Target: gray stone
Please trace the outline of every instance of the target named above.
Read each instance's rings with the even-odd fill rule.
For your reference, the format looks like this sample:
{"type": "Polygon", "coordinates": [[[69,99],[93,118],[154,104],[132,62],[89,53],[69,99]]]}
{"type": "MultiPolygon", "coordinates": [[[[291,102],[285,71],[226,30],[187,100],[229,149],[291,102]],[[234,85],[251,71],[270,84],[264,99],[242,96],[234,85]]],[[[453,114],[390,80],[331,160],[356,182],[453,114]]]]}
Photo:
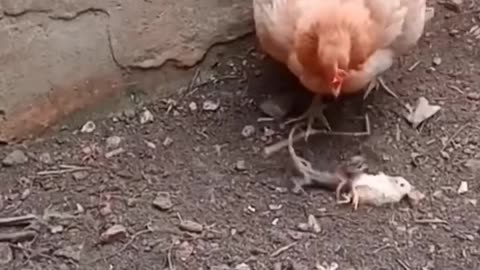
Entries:
{"type": "Polygon", "coordinates": [[[19,150],[14,150],[3,159],[2,164],[5,166],[11,166],[25,164],[27,161],[28,163],[28,158],[23,151],[19,150]]]}
{"type": "Polygon", "coordinates": [[[8,243],[0,243],[0,265],[6,265],[10,263],[13,259],[13,253],[8,243]]]}

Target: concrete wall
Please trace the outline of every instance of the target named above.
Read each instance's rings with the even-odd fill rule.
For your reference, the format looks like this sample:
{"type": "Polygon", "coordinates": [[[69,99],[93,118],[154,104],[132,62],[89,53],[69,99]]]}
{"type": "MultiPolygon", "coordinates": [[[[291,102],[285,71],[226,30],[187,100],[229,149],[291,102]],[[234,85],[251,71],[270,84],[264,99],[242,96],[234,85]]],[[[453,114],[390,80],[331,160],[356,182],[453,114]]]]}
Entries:
{"type": "Polygon", "coordinates": [[[251,1],[217,0],[179,0],[175,1],[157,0],[80,0],[0,0],[0,111],[4,115],[0,122],[0,140],[6,141],[22,138],[53,123],[71,113],[115,94],[127,85],[129,71],[161,68],[167,62],[171,62],[180,67],[191,67],[200,61],[211,46],[218,43],[233,40],[252,31],[251,10],[251,1]]]}

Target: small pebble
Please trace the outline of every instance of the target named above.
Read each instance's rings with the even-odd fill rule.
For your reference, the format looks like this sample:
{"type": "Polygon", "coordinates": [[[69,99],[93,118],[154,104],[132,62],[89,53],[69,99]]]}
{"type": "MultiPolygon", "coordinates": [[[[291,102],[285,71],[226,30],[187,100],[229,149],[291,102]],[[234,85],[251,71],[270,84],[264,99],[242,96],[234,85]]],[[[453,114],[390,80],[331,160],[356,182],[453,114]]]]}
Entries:
{"type": "Polygon", "coordinates": [[[197,111],[198,107],[196,103],[195,102],[191,102],[190,104],[189,102],[189,107],[190,111],[195,112],[193,111],[197,111]]]}
{"type": "Polygon", "coordinates": [[[0,265],[6,265],[10,263],[13,259],[13,252],[9,244],[9,243],[4,242],[0,242],[0,265]]]}
{"type": "Polygon", "coordinates": [[[73,179],[78,181],[83,180],[89,176],[89,173],[86,171],[75,171],[77,172],[73,172],[72,175],[73,179]]]}
{"type": "Polygon", "coordinates": [[[255,132],[255,127],[251,125],[248,125],[243,128],[241,133],[243,137],[247,138],[252,136],[255,132]]]}
{"type": "Polygon", "coordinates": [[[145,108],[140,117],[140,122],[141,124],[145,124],[150,123],[154,121],[154,117],[152,113],[147,109],[146,110],[145,108]]]}
{"type": "Polygon", "coordinates": [[[127,206],[130,207],[134,207],[136,204],[136,200],[133,198],[129,198],[127,201],[127,206]]]}
{"type": "Polygon", "coordinates": [[[220,101],[216,102],[209,100],[205,100],[203,104],[203,110],[206,111],[217,111],[220,106],[220,101]]]}
{"type": "Polygon", "coordinates": [[[459,186],[457,192],[457,193],[461,195],[462,194],[464,194],[469,191],[468,187],[468,183],[466,181],[462,181],[459,186]]]}
{"type": "Polygon", "coordinates": [[[304,232],[308,232],[310,231],[310,227],[309,224],[305,223],[300,223],[297,225],[297,229],[300,231],[304,232]]]}
{"type": "Polygon", "coordinates": [[[156,197],[152,203],[154,207],[160,210],[165,211],[171,209],[173,206],[173,204],[171,200],[170,195],[168,192],[159,192],[156,197]]]}
{"type": "Polygon", "coordinates": [[[471,100],[477,101],[480,100],[480,92],[471,92],[467,94],[467,98],[471,100]]]}
{"type": "Polygon", "coordinates": [[[25,189],[22,193],[20,197],[20,198],[22,201],[26,199],[30,196],[31,192],[31,190],[29,189],[25,189]]]}
{"type": "Polygon", "coordinates": [[[125,238],[127,236],[127,232],[125,227],[117,224],[112,226],[103,233],[101,234],[100,238],[100,242],[104,243],[108,243],[114,241],[125,238]]]}
{"type": "Polygon", "coordinates": [[[113,149],[118,147],[120,144],[122,140],[122,138],[118,136],[111,136],[106,139],[107,148],[109,149],[113,149]]]}
{"type": "Polygon", "coordinates": [[[321,228],[317,220],[314,215],[310,214],[308,216],[308,224],[312,232],[313,231],[315,233],[319,233],[321,232],[321,228]]]}
{"type": "Polygon", "coordinates": [[[62,225],[56,225],[58,226],[54,226],[50,227],[50,232],[53,234],[57,234],[63,232],[64,229],[62,225]]]}
{"type": "Polygon", "coordinates": [[[442,62],[442,58],[438,57],[434,57],[432,63],[433,61],[434,66],[439,66],[442,62]]]}
{"type": "Polygon", "coordinates": [[[194,248],[189,242],[185,241],[178,246],[178,247],[175,252],[176,256],[176,258],[178,258],[182,261],[186,261],[191,255],[193,252],[194,248]]]}
{"type": "Polygon", "coordinates": [[[104,216],[108,216],[109,215],[113,212],[111,207],[111,203],[109,201],[105,201],[101,203],[99,213],[100,211],[100,215],[104,216]]]}
{"type": "Polygon", "coordinates": [[[269,210],[276,211],[282,209],[282,205],[280,204],[269,204],[269,210]]]}
{"type": "Polygon", "coordinates": [[[152,142],[145,140],[145,144],[148,145],[146,146],[152,149],[156,149],[156,145],[152,142]]]}
{"type": "Polygon", "coordinates": [[[240,160],[238,161],[237,161],[235,165],[235,169],[238,171],[245,171],[246,169],[246,164],[244,160],[240,160]]]}
{"type": "Polygon", "coordinates": [[[167,136],[163,142],[163,146],[167,147],[169,146],[173,143],[173,139],[172,138],[167,136]]]}
{"type": "Polygon", "coordinates": [[[24,164],[28,162],[28,158],[24,152],[20,150],[15,150],[8,154],[2,161],[2,165],[8,167],[14,166],[16,165],[20,165],[24,164]]]}
{"type": "Polygon", "coordinates": [[[45,164],[51,164],[53,163],[53,159],[52,159],[50,154],[47,152],[40,154],[38,160],[39,158],[39,161],[45,164]]]}
{"type": "Polygon", "coordinates": [[[82,127],[80,131],[82,133],[92,133],[96,128],[96,126],[94,122],[92,121],[87,121],[82,127]]]}
{"type": "Polygon", "coordinates": [[[107,152],[104,157],[108,159],[121,154],[125,152],[126,151],[122,148],[120,148],[107,152]]]}
{"type": "Polygon", "coordinates": [[[76,208],[76,213],[80,213],[80,214],[85,212],[85,210],[83,206],[81,204],[77,203],[76,206],[77,210],[76,208]]]}
{"type": "Polygon", "coordinates": [[[234,269],[237,270],[249,270],[251,269],[250,266],[244,263],[243,263],[236,265],[234,269]]]}
{"type": "Polygon", "coordinates": [[[188,220],[182,220],[179,226],[180,228],[181,229],[190,232],[201,233],[203,230],[203,225],[198,223],[194,221],[188,220]]]}

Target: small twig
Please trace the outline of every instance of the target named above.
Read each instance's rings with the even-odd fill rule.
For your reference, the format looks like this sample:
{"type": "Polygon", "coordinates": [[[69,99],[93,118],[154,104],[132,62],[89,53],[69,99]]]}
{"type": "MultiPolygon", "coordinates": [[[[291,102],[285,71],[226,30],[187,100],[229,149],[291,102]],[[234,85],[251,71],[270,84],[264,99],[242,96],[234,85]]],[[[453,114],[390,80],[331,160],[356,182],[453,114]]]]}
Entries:
{"type": "Polygon", "coordinates": [[[413,71],[421,62],[422,61],[417,61],[412,65],[408,68],[409,73],[410,72],[413,71]]]}
{"type": "Polygon", "coordinates": [[[463,95],[466,93],[459,88],[453,85],[448,85],[447,87],[463,95]]]}
{"type": "Polygon", "coordinates": [[[0,233],[0,242],[17,242],[30,241],[36,237],[38,233],[32,230],[24,230],[26,231],[22,231],[7,233],[0,233]]]}
{"type": "Polygon", "coordinates": [[[84,167],[72,165],[60,165],[59,167],[63,169],[53,170],[48,170],[37,172],[37,175],[41,176],[48,175],[58,175],[75,172],[78,171],[88,170],[92,168],[88,167],[84,167]]]}
{"type": "Polygon", "coordinates": [[[372,254],[376,254],[381,251],[389,248],[392,248],[392,245],[391,244],[387,244],[385,245],[384,245],[376,249],[372,252],[372,254]]]}
{"type": "Polygon", "coordinates": [[[175,269],[172,261],[172,251],[174,244],[175,243],[172,243],[167,252],[167,259],[169,270],[173,270],[175,269]]]}
{"type": "Polygon", "coordinates": [[[152,232],[152,230],[150,229],[147,229],[139,231],[133,235],[132,236],[128,242],[124,244],[121,248],[114,252],[108,255],[100,257],[91,261],[90,261],[85,264],[92,264],[102,260],[106,260],[112,257],[114,257],[118,255],[127,249],[133,242],[136,238],[143,234],[152,232]]]}
{"type": "Polygon", "coordinates": [[[180,222],[180,223],[183,222],[183,219],[180,213],[178,212],[177,211],[176,215],[178,219],[180,222]]]}
{"type": "Polygon", "coordinates": [[[0,218],[0,226],[9,226],[26,225],[30,224],[33,220],[37,220],[37,216],[36,216],[32,214],[28,214],[28,215],[14,217],[10,217],[0,218]]]}
{"type": "MultiPolygon", "coordinates": [[[[371,134],[370,127],[370,123],[368,115],[365,115],[365,119],[366,131],[362,132],[348,132],[328,131],[324,130],[312,129],[309,134],[310,136],[319,134],[323,135],[338,136],[354,136],[352,137],[368,136],[371,134]]],[[[290,140],[286,139],[264,148],[264,154],[268,157],[286,147],[289,145],[289,141],[290,140]]],[[[301,133],[293,137],[292,142],[296,142],[305,138],[306,131],[302,131],[301,133]]]]}
{"type": "Polygon", "coordinates": [[[194,87],[194,85],[196,82],[199,76],[200,72],[200,68],[197,68],[192,78],[189,83],[187,90],[184,96],[185,97],[192,95],[195,91],[195,89],[198,89],[198,87],[194,87]]]}
{"type": "Polygon", "coordinates": [[[291,248],[297,244],[299,242],[293,242],[289,244],[278,249],[271,254],[270,257],[272,257],[272,258],[277,256],[291,248]]]}
{"type": "Polygon", "coordinates": [[[267,122],[271,122],[275,121],[275,119],[271,117],[261,117],[257,119],[257,122],[260,123],[267,122]]]}
{"type": "Polygon", "coordinates": [[[73,165],[65,164],[61,164],[60,163],[59,168],[64,169],[79,169],[77,170],[86,169],[91,169],[88,167],[73,165]]]}
{"type": "Polygon", "coordinates": [[[406,263],[400,259],[397,258],[396,260],[404,270],[411,270],[411,268],[406,264],[408,263],[406,263]]]}
{"type": "Polygon", "coordinates": [[[420,224],[448,224],[448,222],[444,220],[438,218],[434,218],[432,219],[417,219],[416,218],[415,223],[420,224]]]}
{"type": "Polygon", "coordinates": [[[446,142],[442,147],[440,151],[442,151],[457,137],[464,129],[470,125],[470,123],[467,123],[462,126],[456,131],[454,133],[446,142]]]}

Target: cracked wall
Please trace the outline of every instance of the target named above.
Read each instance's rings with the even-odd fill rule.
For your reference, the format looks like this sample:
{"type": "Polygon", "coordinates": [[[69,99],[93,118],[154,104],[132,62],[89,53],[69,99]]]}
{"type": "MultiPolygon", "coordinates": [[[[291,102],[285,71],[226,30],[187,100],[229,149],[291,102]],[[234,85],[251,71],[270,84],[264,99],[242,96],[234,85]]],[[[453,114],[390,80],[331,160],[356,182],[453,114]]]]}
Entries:
{"type": "Polygon", "coordinates": [[[212,45],[235,39],[251,32],[252,28],[250,1],[214,0],[145,1],[128,0],[82,1],[56,0],[0,0],[0,65],[0,110],[4,115],[4,119],[0,121],[0,139],[9,140],[14,137],[26,135],[35,129],[47,127],[59,119],[113,94],[125,85],[125,71],[133,69],[143,70],[163,67],[166,62],[172,62],[181,67],[190,67],[201,61],[207,51],[212,45]]]}

